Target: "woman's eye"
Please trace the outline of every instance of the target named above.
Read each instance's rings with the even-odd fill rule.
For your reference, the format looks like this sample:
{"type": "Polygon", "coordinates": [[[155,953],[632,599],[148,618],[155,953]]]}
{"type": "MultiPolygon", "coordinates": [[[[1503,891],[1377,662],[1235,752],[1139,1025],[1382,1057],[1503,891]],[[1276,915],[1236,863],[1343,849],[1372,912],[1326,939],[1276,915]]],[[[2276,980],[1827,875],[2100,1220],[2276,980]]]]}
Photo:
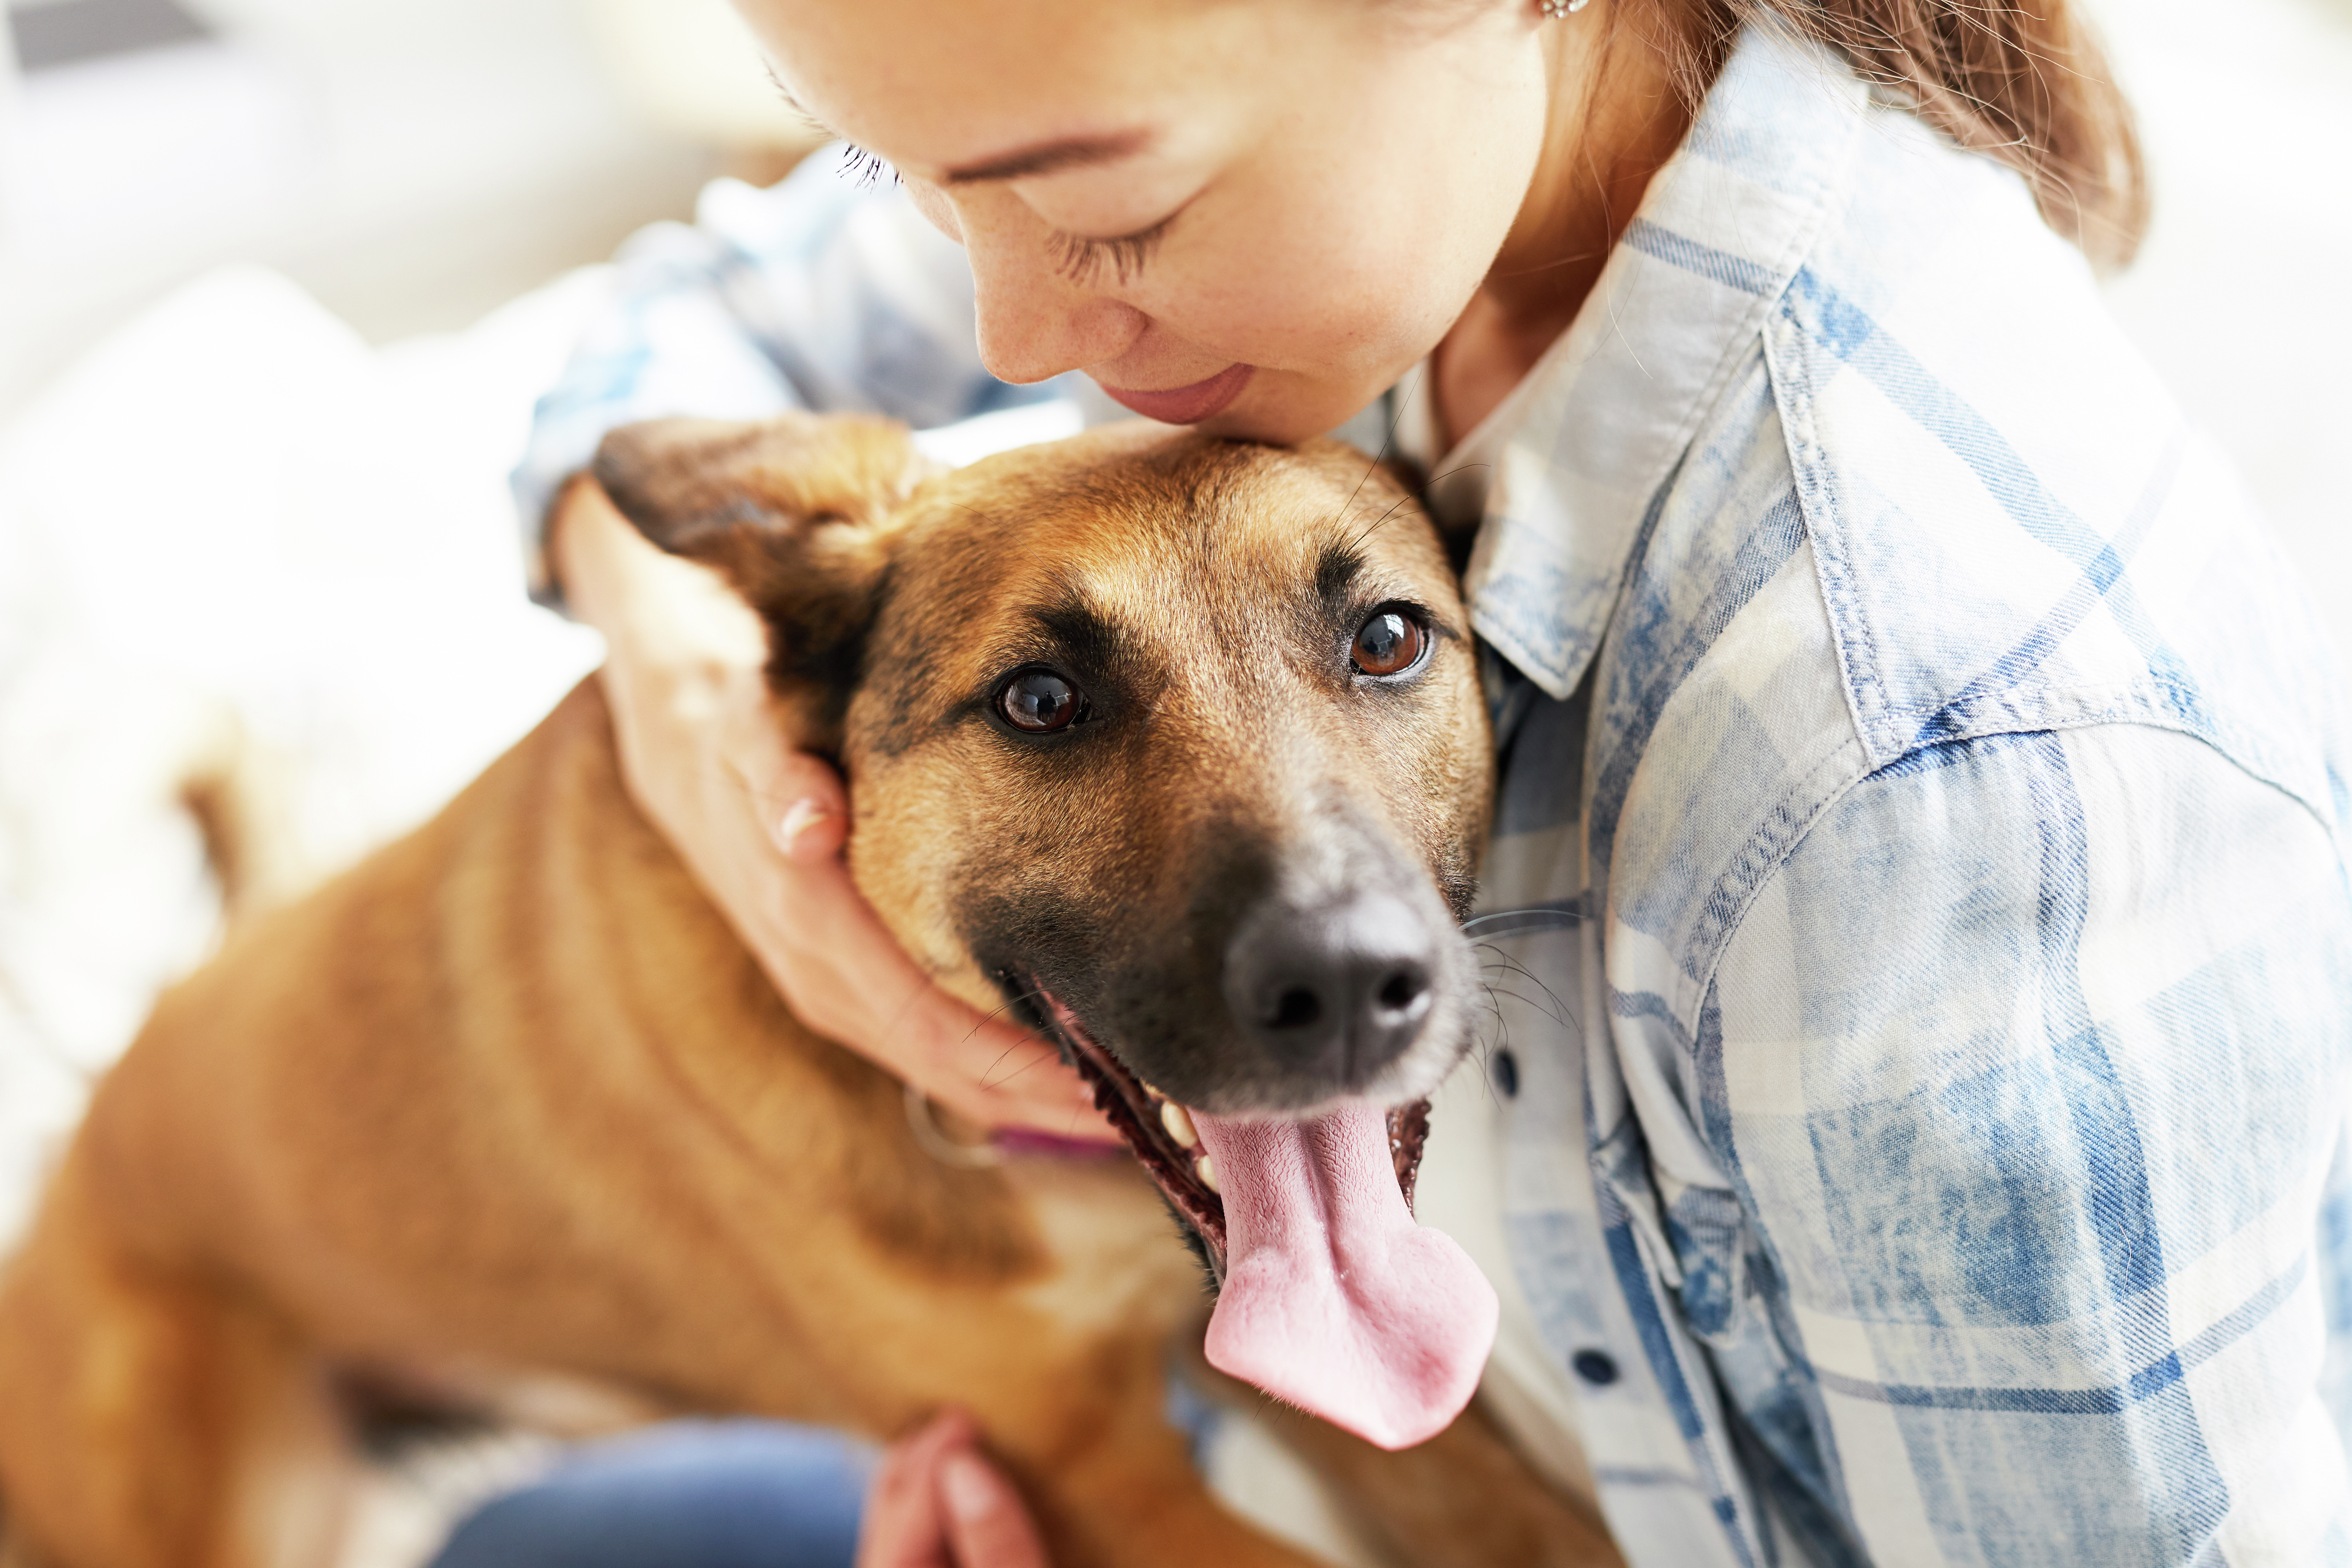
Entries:
{"type": "Polygon", "coordinates": [[[1419,622],[1402,610],[1385,609],[1374,612],[1358,630],[1349,652],[1357,670],[1373,677],[1395,676],[1412,668],[1421,658],[1428,642],[1428,634],[1419,622]]]}
{"type": "Polygon", "coordinates": [[[1055,231],[1048,239],[1057,270],[1076,283],[1085,287],[1097,282],[1105,271],[1112,272],[1121,286],[1141,272],[1175,219],[1173,214],[1145,229],[1128,236],[1102,239],[1087,238],[1055,231]]]}
{"type": "Polygon", "coordinates": [[[1043,734],[1066,729],[1080,716],[1083,705],[1077,690],[1068,681],[1050,669],[1032,668],[1018,672],[1003,685],[998,697],[999,708],[1009,722],[1021,731],[1043,734]]]}

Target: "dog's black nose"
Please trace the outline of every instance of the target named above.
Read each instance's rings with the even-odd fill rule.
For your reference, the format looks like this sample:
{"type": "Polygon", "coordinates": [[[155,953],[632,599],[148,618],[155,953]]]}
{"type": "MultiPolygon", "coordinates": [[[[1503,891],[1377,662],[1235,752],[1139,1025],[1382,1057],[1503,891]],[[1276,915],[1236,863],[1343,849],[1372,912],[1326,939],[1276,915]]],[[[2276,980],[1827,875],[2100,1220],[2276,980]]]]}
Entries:
{"type": "Polygon", "coordinates": [[[1359,1089],[1412,1045],[1432,1008],[1438,939],[1424,917],[1403,900],[1383,893],[1364,893],[1311,909],[1271,899],[1242,923],[1228,945],[1224,973],[1225,1000],[1240,1030],[1286,1067],[1324,1079],[1335,1089],[1359,1089]]]}

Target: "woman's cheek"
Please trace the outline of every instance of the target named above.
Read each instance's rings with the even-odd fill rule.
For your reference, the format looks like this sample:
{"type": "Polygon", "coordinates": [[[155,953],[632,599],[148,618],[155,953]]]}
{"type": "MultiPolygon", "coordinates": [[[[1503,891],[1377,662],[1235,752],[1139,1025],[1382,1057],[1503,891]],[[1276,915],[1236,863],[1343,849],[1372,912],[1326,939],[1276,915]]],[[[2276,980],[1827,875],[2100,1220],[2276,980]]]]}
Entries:
{"type": "Polygon", "coordinates": [[[1476,282],[1476,271],[1457,279],[1462,267],[1430,246],[1420,229],[1355,224],[1336,213],[1328,222],[1285,220],[1198,248],[1133,293],[1132,302],[1181,338],[1240,362],[1311,372],[1336,369],[1369,350],[1391,349],[1424,336],[1410,357],[1426,350],[1457,313],[1476,282]]]}

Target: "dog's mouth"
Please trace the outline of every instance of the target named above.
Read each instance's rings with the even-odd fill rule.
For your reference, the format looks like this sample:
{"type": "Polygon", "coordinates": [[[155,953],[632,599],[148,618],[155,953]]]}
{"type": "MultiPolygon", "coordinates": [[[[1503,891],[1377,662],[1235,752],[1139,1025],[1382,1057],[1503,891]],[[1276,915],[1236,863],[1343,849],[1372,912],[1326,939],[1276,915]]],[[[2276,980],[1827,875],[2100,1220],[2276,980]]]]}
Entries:
{"type": "MultiPolygon", "coordinates": [[[[1092,1087],[1095,1102],[1160,1188],[1181,1223],[1198,1242],[1213,1283],[1223,1285],[1228,1253],[1225,1205],[1213,1158],[1205,1150],[1192,1110],[1136,1076],[1118,1057],[1098,1044],[1068,1007],[1034,982],[1019,993],[1035,999],[1035,1021],[1092,1087]]],[[[1402,1198],[1410,1214],[1429,1128],[1430,1101],[1423,1098],[1392,1108],[1385,1113],[1391,1163],[1402,1198]]]]}
{"type": "Polygon", "coordinates": [[[1045,986],[1007,974],[1004,987],[1091,1083],[1095,1099],[1197,1242],[1219,1292],[1204,1350],[1213,1364],[1385,1447],[1407,1447],[1442,1431],[1474,1393],[1497,1322],[1493,1289],[1450,1237],[1415,1226],[1411,1206],[1430,1124],[1427,1099],[1385,1110],[1352,1101],[1298,1119],[1215,1117],[1184,1106],[1142,1080],[1045,986]]]}
{"type": "Polygon", "coordinates": [[[1097,1043],[1066,1006],[1042,988],[1032,986],[1044,1029],[1092,1087],[1095,1102],[1159,1186],[1181,1222],[1198,1240],[1213,1282],[1223,1282],[1227,1251],[1225,1211],[1213,1158],[1202,1148],[1197,1127],[1187,1108],[1143,1081],[1097,1043]]]}

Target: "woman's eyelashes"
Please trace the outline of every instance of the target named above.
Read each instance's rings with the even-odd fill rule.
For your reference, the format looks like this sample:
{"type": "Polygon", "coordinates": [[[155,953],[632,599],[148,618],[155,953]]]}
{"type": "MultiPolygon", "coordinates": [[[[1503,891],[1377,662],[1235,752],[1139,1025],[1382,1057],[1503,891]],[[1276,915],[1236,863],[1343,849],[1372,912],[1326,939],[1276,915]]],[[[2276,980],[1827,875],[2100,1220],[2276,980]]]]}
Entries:
{"type": "Polygon", "coordinates": [[[1101,239],[1087,238],[1055,230],[1047,240],[1057,270],[1078,286],[1090,286],[1099,281],[1107,271],[1121,286],[1142,270],[1174,220],[1175,214],[1129,236],[1101,239]]]}
{"type": "Polygon", "coordinates": [[[852,143],[845,143],[837,172],[840,177],[862,190],[872,187],[887,175],[894,185],[899,177],[894,167],[883,158],[852,143]]]}
{"type": "MultiPolygon", "coordinates": [[[[1097,239],[1052,230],[1047,242],[1056,270],[1080,286],[1092,286],[1107,272],[1119,284],[1125,284],[1142,270],[1177,216],[1172,213],[1147,228],[1127,236],[1097,239]]],[[[901,176],[888,161],[853,143],[844,143],[837,173],[841,178],[860,189],[871,188],[887,177],[895,185],[901,176]]]]}

